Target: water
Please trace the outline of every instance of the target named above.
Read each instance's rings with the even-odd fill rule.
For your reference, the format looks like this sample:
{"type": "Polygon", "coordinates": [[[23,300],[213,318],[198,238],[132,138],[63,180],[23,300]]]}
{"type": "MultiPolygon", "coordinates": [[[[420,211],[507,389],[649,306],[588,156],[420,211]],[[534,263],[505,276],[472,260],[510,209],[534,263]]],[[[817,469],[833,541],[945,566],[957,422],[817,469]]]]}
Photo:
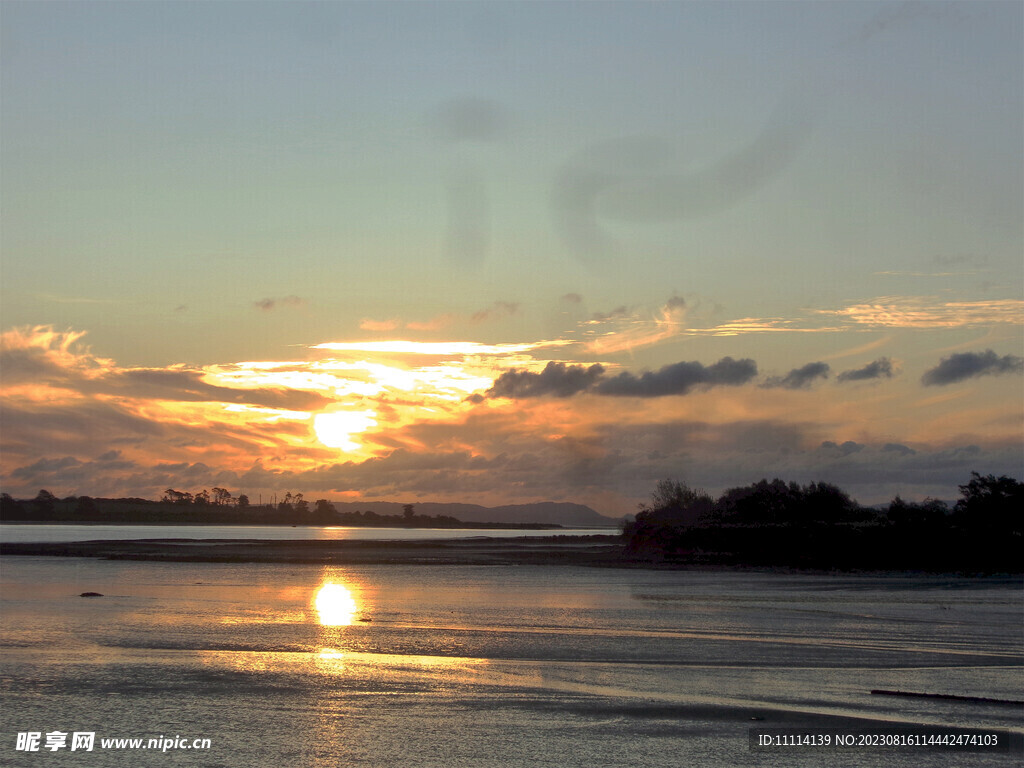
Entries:
{"type": "Polygon", "coordinates": [[[3,765],[374,766],[883,766],[1017,765],[1020,754],[923,750],[760,753],[748,749],[748,729],[773,726],[849,728],[853,724],[899,723],[1022,732],[1020,707],[870,695],[878,688],[1020,700],[1024,687],[1024,651],[1021,640],[1022,589],[1019,580],[677,572],[563,567],[223,564],[199,564],[2,557],[2,735],[0,761],[3,765]],[[210,738],[210,750],[17,752],[16,732],[94,731],[101,736],[210,738]],[[81,598],[82,591],[102,592],[104,597],[81,598]]]}
{"type": "Polygon", "coordinates": [[[558,535],[567,536],[607,535],[617,533],[615,528],[549,529],[442,529],[327,526],[283,526],[197,525],[29,524],[0,524],[0,541],[8,543],[51,542],[58,543],[95,540],[178,539],[315,540],[445,540],[480,537],[511,538],[558,535]]]}

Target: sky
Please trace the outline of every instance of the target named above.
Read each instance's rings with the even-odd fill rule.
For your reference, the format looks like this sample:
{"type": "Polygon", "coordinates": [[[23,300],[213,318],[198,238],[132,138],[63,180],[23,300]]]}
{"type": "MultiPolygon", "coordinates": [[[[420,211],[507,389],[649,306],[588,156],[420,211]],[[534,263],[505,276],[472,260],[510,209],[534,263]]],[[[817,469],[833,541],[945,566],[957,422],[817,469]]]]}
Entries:
{"type": "Polygon", "coordinates": [[[289,492],[334,500],[453,501],[491,505],[551,500],[584,503],[609,516],[634,512],[662,478],[677,479],[715,494],[762,478],[836,483],[863,504],[931,497],[952,500],[973,471],[1024,478],[1024,6],[1017,2],[20,2],[1,3],[0,160],[0,487],[13,495],[161,496],[167,487],[192,492],[216,486],[253,498],[289,492]]]}

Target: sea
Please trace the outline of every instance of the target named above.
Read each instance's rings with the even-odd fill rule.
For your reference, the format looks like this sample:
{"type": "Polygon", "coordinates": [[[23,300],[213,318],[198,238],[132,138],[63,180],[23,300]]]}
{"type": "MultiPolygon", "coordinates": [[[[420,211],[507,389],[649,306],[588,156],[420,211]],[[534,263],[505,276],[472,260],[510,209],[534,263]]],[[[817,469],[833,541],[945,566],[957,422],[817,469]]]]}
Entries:
{"type": "Polygon", "coordinates": [[[682,766],[1016,766],[1022,762],[1024,675],[1024,586],[1020,578],[591,568],[578,566],[362,565],[348,567],[285,564],[191,563],[11,556],[0,558],[0,766],[293,766],[326,767],[682,766]],[[948,698],[878,694],[877,690],[956,696],[948,698]]]}

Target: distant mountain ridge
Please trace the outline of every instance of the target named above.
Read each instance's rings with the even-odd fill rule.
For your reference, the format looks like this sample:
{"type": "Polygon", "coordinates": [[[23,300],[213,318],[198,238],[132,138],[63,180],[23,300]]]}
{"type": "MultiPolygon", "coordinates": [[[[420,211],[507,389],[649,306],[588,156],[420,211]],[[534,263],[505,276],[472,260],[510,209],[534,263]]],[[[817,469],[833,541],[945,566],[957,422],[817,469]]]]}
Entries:
{"type": "MultiPolygon", "coordinates": [[[[434,516],[440,515],[454,517],[465,523],[477,522],[510,524],[529,523],[552,524],[570,527],[616,527],[621,519],[602,515],[588,506],[569,502],[543,502],[487,507],[473,504],[455,503],[417,502],[413,504],[416,514],[434,516]]],[[[372,511],[379,514],[402,515],[405,504],[398,502],[342,502],[334,501],[333,505],[339,512],[372,511]]]]}

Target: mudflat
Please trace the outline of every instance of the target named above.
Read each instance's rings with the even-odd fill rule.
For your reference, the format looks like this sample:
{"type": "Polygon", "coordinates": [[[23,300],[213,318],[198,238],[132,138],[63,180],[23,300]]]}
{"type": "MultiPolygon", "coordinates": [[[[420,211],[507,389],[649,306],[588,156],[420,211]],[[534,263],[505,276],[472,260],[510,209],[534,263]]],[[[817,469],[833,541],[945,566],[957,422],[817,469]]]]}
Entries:
{"type": "Polygon", "coordinates": [[[221,539],[205,540],[158,539],[122,540],[100,540],[66,543],[0,543],[0,555],[83,557],[108,559],[195,562],[358,564],[514,565],[518,564],[607,566],[623,564],[621,536],[544,536],[509,539],[483,537],[479,538],[429,541],[306,540],[298,541],[221,539]]]}

